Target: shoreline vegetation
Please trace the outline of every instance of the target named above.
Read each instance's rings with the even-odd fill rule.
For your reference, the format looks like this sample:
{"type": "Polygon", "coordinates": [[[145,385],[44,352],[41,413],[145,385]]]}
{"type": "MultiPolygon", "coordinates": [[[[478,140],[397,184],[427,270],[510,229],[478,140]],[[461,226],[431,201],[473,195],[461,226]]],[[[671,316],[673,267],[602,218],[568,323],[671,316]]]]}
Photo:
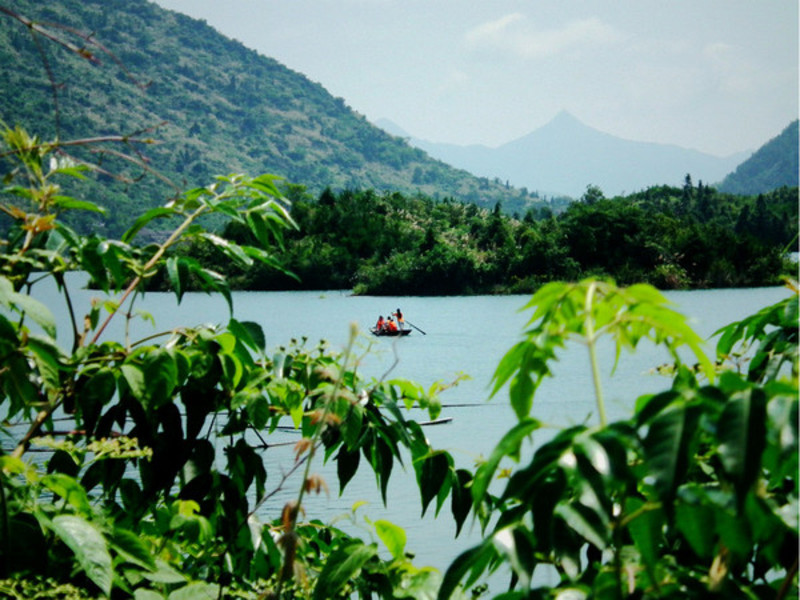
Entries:
{"type": "MultiPolygon", "coordinates": [[[[725,194],[700,182],[695,186],[687,174],[684,187],[657,186],[623,197],[605,198],[600,189],[590,185],[582,198],[556,213],[546,208],[531,209],[523,215],[505,215],[499,203],[491,211],[452,200],[436,201],[428,197],[370,191],[323,191],[315,200],[301,185],[284,186],[295,228],[284,233],[284,245],[276,257],[282,269],[262,263],[232,269],[223,249],[192,243],[176,248],[175,255],[195,259],[211,270],[227,274],[232,289],[258,291],[336,289],[351,289],[355,295],[457,295],[531,293],[548,282],[596,277],[613,279],[622,285],[645,282],[664,290],[776,286],[796,272],[796,264],[787,256],[798,236],[798,188],[785,188],[753,196],[725,194]]],[[[243,225],[230,223],[221,236],[247,245],[255,240],[243,225]]],[[[165,290],[169,283],[162,277],[151,285],[165,290]]]]}

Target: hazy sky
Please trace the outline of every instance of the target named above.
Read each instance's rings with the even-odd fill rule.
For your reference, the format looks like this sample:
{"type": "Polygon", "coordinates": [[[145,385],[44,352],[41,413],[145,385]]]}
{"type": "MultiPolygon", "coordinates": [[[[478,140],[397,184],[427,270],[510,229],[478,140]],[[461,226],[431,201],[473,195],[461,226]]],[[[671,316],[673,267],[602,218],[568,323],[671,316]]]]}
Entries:
{"type": "Polygon", "coordinates": [[[589,126],[632,140],[671,143],[720,155],[757,148],[798,117],[798,0],[220,0],[157,0],[159,5],[205,20],[219,31],[309,77],[372,121],[387,117],[412,135],[432,141],[495,146],[522,136],[550,121],[561,110],[567,110],[589,126]]]}

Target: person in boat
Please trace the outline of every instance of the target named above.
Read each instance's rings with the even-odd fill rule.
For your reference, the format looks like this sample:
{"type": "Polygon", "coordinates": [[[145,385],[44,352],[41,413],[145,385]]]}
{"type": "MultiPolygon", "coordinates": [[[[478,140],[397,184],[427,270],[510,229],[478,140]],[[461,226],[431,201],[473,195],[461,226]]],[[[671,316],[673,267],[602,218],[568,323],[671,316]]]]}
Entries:
{"type": "Polygon", "coordinates": [[[394,320],[391,316],[389,316],[386,322],[385,329],[385,331],[389,333],[393,333],[398,331],[398,329],[397,325],[394,320]]]}
{"type": "Polygon", "coordinates": [[[401,312],[400,308],[397,308],[396,312],[392,314],[396,317],[397,321],[397,324],[400,330],[402,330],[405,328],[405,324],[402,312],[401,312]]]}
{"type": "Polygon", "coordinates": [[[375,326],[375,331],[380,332],[384,329],[385,323],[385,321],[383,315],[380,315],[375,326]]]}

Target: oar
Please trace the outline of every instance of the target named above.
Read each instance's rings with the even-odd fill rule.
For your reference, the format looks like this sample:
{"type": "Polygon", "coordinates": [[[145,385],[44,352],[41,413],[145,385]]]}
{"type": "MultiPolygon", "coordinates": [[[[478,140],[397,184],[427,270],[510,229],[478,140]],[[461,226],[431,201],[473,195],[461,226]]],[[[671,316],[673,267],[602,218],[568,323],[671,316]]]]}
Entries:
{"type": "Polygon", "coordinates": [[[424,335],[426,335],[426,332],[425,332],[419,328],[409,321],[407,320],[405,320],[405,322],[424,335]]]}

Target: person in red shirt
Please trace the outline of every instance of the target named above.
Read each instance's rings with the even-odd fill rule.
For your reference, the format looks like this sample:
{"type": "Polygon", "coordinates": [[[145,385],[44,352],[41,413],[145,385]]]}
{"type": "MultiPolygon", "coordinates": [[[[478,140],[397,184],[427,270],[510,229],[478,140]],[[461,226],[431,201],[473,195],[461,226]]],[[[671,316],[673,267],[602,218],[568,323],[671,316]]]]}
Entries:
{"type": "Polygon", "coordinates": [[[386,326],[386,330],[389,332],[396,332],[398,329],[397,325],[391,316],[387,319],[386,326]]]}
{"type": "Polygon", "coordinates": [[[383,315],[379,316],[379,317],[375,326],[375,330],[379,332],[382,331],[385,325],[385,321],[383,315]]]}

